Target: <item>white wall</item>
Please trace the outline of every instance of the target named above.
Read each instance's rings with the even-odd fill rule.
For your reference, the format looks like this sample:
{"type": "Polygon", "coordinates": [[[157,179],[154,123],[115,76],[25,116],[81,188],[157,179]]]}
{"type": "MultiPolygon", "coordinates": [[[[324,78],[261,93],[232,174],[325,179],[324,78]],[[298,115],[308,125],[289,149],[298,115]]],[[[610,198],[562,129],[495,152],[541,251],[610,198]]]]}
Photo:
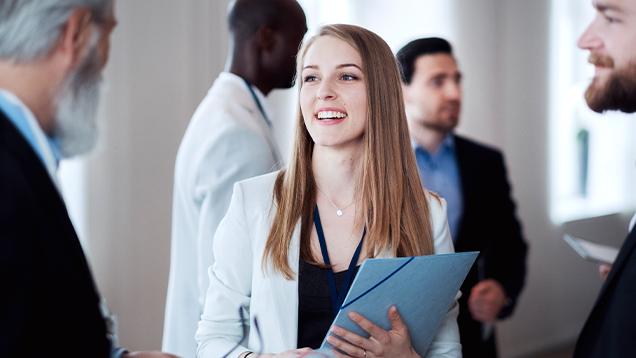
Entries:
{"type": "Polygon", "coordinates": [[[89,161],[89,235],[91,259],[98,285],[119,320],[121,344],[132,349],[158,349],[161,345],[164,309],[169,265],[172,190],[174,163],[179,143],[192,114],[219,71],[223,70],[227,49],[227,34],[225,22],[226,1],[205,1],[137,0],[117,2],[118,27],[113,35],[111,59],[106,74],[110,87],[105,99],[103,140],[97,152],[89,161]]]}
{"type": "MultiPolygon", "coordinates": [[[[119,318],[121,345],[134,349],[160,349],[169,263],[173,169],[177,149],[190,117],[218,73],[223,69],[227,52],[226,0],[138,0],[116,2],[120,24],[113,37],[112,57],[106,74],[111,87],[105,100],[103,141],[88,163],[88,238],[91,260],[98,286],[119,318]]],[[[465,101],[460,132],[502,148],[505,152],[518,208],[530,246],[528,282],[514,317],[498,327],[502,357],[513,357],[571,341],[575,338],[591,308],[601,284],[596,266],[582,260],[560,239],[564,232],[594,238],[604,238],[618,245],[624,237],[629,219],[628,215],[615,215],[558,226],[550,222],[548,214],[548,56],[549,0],[453,0],[452,5],[440,6],[441,11],[452,11],[457,15],[452,25],[438,24],[454,43],[461,68],[465,74],[465,101]]],[[[364,10],[392,2],[366,1],[350,10],[359,12],[359,23],[377,24],[379,33],[392,21],[404,22],[400,12],[387,13],[381,18],[375,18],[364,10]]],[[[282,91],[274,94],[281,118],[294,114],[289,104],[294,94],[282,91]]],[[[279,125],[275,130],[282,142],[288,135],[289,129],[279,125]]],[[[291,123],[288,117],[279,119],[279,123],[291,123]]],[[[412,20],[414,29],[422,25],[412,20]]]]}

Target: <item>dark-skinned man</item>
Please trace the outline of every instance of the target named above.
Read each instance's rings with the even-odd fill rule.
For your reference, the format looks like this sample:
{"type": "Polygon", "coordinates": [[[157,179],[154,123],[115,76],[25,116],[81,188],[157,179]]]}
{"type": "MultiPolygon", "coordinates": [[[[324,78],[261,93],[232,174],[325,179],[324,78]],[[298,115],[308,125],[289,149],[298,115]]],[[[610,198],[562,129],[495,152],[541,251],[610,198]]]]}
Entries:
{"type": "Polygon", "coordinates": [[[0,5],[0,285],[2,292],[0,299],[0,357],[134,357],[143,358],[175,357],[158,352],[129,352],[116,346],[116,326],[97,290],[81,246],[61,195],[57,178],[59,160],[88,152],[94,145],[97,138],[96,121],[101,92],[102,72],[108,60],[111,33],[116,24],[113,0],[1,0],[0,5]]]}
{"type": "Polygon", "coordinates": [[[423,186],[445,198],[447,202],[449,227],[457,252],[480,251],[480,255],[461,288],[460,309],[458,320],[463,357],[496,358],[497,353],[493,322],[507,317],[511,314],[524,283],[527,246],[523,239],[520,225],[515,213],[515,205],[511,197],[503,156],[500,152],[453,133],[458,123],[462,99],[461,76],[449,42],[440,38],[427,38],[411,41],[396,54],[401,66],[405,104],[410,134],[423,186]]]}
{"type": "Polygon", "coordinates": [[[294,0],[237,0],[229,6],[228,19],[231,36],[231,46],[228,71],[221,73],[193,116],[180,146],[176,161],[173,206],[171,263],[163,341],[163,350],[189,358],[195,356],[197,343],[194,338],[209,284],[208,269],[214,262],[212,241],[217,227],[227,211],[235,182],[276,170],[281,163],[281,157],[270,128],[274,117],[266,96],[275,88],[291,88],[294,77],[297,51],[307,30],[306,19],[301,6],[294,0]]]}

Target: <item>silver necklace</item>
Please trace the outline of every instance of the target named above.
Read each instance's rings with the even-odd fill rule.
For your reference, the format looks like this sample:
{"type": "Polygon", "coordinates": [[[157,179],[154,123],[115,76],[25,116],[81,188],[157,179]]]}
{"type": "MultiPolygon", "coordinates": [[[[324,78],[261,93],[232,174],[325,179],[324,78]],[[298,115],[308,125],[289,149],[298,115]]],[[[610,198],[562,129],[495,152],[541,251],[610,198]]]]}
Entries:
{"type": "MultiPolygon", "coordinates": [[[[336,206],[336,205],[329,197],[325,192],[320,189],[320,187],[316,186],[321,193],[327,198],[336,209],[337,210],[336,213],[339,217],[343,215],[343,211],[336,206]]],[[[343,208],[344,209],[348,208],[349,207],[355,203],[355,200],[343,208]]]]}

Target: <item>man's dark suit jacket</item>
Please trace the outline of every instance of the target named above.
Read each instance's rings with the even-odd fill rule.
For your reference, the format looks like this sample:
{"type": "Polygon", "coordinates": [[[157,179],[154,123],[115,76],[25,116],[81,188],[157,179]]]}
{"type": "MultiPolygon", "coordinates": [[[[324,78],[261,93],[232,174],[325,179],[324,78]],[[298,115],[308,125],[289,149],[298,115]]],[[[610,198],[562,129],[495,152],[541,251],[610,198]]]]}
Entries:
{"type": "Polygon", "coordinates": [[[64,203],[43,164],[31,146],[0,110],[0,357],[45,357],[56,356],[79,357],[109,357],[109,342],[106,336],[106,324],[100,312],[98,295],[82,249],[69,217],[64,203]]]}
{"type": "Polygon", "coordinates": [[[458,322],[464,358],[477,357],[497,357],[494,333],[489,340],[483,342],[481,338],[481,324],[471,318],[467,303],[472,288],[484,277],[494,279],[502,285],[509,299],[507,306],[500,313],[499,318],[505,318],[511,314],[525,282],[525,267],[527,246],[523,239],[520,224],[516,217],[515,206],[510,194],[510,187],[502,154],[498,151],[476,143],[460,136],[455,136],[455,147],[463,193],[464,207],[462,218],[455,242],[456,252],[481,251],[478,261],[471,269],[461,288],[463,294],[459,301],[460,307],[458,322]]]}
{"type": "Polygon", "coordinates": [[[636,357],[636,230],[632,230],[623,245],[602,288],[596,303],[578,339],[574,354],[575,358],[601,357],[605,358],[636,357]]]}

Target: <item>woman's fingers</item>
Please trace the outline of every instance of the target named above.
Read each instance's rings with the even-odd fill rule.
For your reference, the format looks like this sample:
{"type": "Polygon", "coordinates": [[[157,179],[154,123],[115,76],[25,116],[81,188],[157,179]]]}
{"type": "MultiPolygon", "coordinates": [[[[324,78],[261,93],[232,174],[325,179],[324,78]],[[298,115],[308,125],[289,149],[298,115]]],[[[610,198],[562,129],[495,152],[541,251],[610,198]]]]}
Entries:
{"type": "Polygon", "coordinates": [[[407,333],[408,333],[408,329],[404,322],[403,321],[400,314],[395,306],[391,306],[388,312],[388,316],[392,326],[392,329],[400,334],[407,333]]]}
{"type": "MultiPolygon", "coordinates": [[[[347,330],[334,326],[331,331],[346,340],[351,343],[348,343],[332,335],[327,336],[327,341],[335,347],[341,350],[349,355],[353,357],[365,357],[365,348],[360,347],[368,340],[353,333],[347,330]]],[[[340,353],[339,356],[343,356],[340,353]]]]}
{"type": "Polygon", "coordinates": [[[357,324],[364,330],[369,333],[371,337],[379,342],[383,345],[390,344],[390,338],[388,332],[367,319],[361,315],[355,312],[350,312],[348,315],[349,318],[357,324]]]}
{"type": "MultiPolygon", "coordinates": [[[[356,312],[349,312],[348,317],[371,336],[367,338],[337,326],[332,327],[331,332],[339,337],[331,335],[326,340],[335,347],[341,350],[350,356],[363,358],[368,356],[373,357],[384,357],[387,353],[391,356],[409,356],[415,353],[410,343],[410,339],[408,329],[396,307],[392,306],[387,313],[392,326],[392,331],[387,331],[375,324],[356,312]]],[[[346,357],[341,352],[334,352],[339,357],[346,357]]]]}

